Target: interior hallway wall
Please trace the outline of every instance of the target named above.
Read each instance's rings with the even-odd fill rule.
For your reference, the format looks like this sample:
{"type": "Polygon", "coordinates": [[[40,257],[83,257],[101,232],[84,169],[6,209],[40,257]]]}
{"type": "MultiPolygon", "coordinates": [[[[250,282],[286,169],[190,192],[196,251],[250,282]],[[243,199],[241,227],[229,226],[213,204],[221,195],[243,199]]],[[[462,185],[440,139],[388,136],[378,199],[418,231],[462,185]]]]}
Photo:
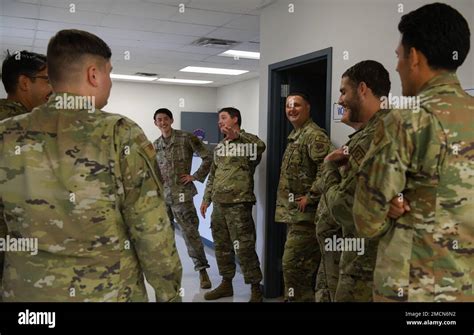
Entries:
{"type": "Polygon", "coordinates": [[[256,134],[258,133],[259,115],[258,111],[259,105],[259,78],[254,78],[252,79],[229,85],[217,88],[217,94],[216,111],[224,107],[234,107],[240,110],[242,117],[242,128],[251,133],[256,134]]]}
{"type": "Polygon", "coordinates": [[[174,85],[168,85],[137,83],[132,82],[114,81],[109,100],[107,106],[103,109],[108,112],[121,114],[128,117],[136,122],[144,131],[149,140],[153,141],[162,134],[154,124],[153,119],[153,115],[156,110],[163,107],[169,109],[173,112],[174,120],[173,127],[179,130],[181,124],[180,111],[207,112],[211,112],[215,111],[217,92],[216,88],[174,85]]]}

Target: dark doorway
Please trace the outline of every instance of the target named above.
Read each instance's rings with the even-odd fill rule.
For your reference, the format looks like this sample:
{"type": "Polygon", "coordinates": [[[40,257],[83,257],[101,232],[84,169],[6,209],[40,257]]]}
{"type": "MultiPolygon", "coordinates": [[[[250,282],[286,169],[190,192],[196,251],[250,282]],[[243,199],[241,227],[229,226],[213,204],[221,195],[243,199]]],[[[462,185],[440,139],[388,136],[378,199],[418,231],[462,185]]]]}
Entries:
{"type": "Polygon", "coordinates": [[[312,119],[330,135],[331,107],[332,47],[274,64],[269,65],[269,99],[268,104],[267,143],[268,147],[267,152],[266,223],[265,242],[264,295],[268,298],[273,298],[281,296],[283,292],[283,280],[281,263],[286,237],[286,225],[274,221],[276,193],[280,172],[280,167],[288,136],[292,129],[291,125],[287,120],[285,112],[286,97],[291,92],[297,91],[306,93],[310,98],[312,119]]]}

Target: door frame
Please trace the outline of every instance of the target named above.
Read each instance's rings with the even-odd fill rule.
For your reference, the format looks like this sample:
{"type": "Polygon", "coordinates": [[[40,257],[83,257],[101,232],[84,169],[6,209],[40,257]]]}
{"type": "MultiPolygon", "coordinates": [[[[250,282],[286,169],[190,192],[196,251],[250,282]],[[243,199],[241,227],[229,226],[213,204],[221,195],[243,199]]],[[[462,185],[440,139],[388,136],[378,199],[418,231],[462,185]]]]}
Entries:
{"type": "Polygon", "coordinates": [[[283,125],[279,124],[279,117],[275,116],[283,112],[280,107],[282,75],[282,71],[287,70],[321,60],[326,59],[327,63],[326,74],[326,95],[325,128],[330,137],[331,115],[332,63],[332,47],[331,47],[296,57],[269,65],[268,70],[268,84],[269,90],[268,99],[267,122],[267,141],[268,145],[267,154],[267,166],[266,197],[265,220],[266,224],[265,231],[265,244],[264,255],[265,259],[264,274],[264,296],[268,298],[275,298],[280,296],[283,289],[283,279],[281,275],[282,268],[281,259],[286,238],[286,224],[275,224],[274,219],[276,203],[276,186],[279,180],[279,167],[276,169],[272,163],[280,161],[280,156],[284,149],[280,140],[282,136],[283,125]]]}

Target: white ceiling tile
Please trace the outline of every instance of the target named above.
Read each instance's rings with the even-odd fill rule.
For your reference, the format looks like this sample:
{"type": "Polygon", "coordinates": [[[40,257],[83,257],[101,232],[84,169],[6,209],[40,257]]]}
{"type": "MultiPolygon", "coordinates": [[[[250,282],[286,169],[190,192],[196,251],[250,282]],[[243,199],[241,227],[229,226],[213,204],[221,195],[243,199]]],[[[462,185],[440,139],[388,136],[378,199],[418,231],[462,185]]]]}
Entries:
{"type": "Polygon", "coordinates": [[[208,87],[216,87],[240,81],[258,75],[258,61],[226,59],[217,55],[226,49],[198,47],[190,44],[200,36],[238,40],[242,42],[233,48],[248,51],[258,51],[260,45],[247,42],[259,40],[258,17],[243,14],[253,11],[268,0],[247,1],[243,0],[228,1],[182,0],[0,0],[0,9],[8,11],[0,17],[0,51],[4,52],[8,48],[15,50],[25,49],[45,53],[48,41],[58,30],[75,28],[88,31],[97,35],[110,45],[113,53],[112,60],[115,73],[152,72],[162,76],[189,79],[198,79],[215,81],[208,87]],[[192,65],[250,70],[249,73],[239,76],[225,76],[185,73],[178,71],[183,67],[192,65]],[[184,14],[177,13],[180,2],[186,4],[184,14]],[[70,12],[70,3],[75,3],[75,13],[70,12]],[[130,58],[125,60],[125,51],[129,52],[130,58]]]}
{"type": "Polygon", "coordinates": [[[48,31],[52,33],[51,35],[52,35],[57,32],[64,29],[72,29],[72,28],[76,29],[85,30],[94,33],[96,33],[97,29],[97,26],[93,26],[84,24],[80,24],[76,23],[73,24],[65,22],[59,22],[43,20],[38,20],[38,28],[36,29],[43,31],[48,31]]]}
{"type": "Polygon", "coordinates": [[[100,26],[101,27],[96,27],[97,32],[101,34],[105,38],[121,38],[126,40],[131,39],[139,40],[145,37],[142,37],[148,33],[142,31],[125,29],[119,28],[104,27],[100,26]]]}
{"type": "Polygon", "coordinates": [[[175,34],[157,33],[147,33],[143,35],[145,36],[144,40],[152,42],[165,43],[170,43],[174,44],[178,46],[183,46],[189,44],[190,44],[197,38],[193,36],[188,36],[175,34]]]}
{"type": "Polygon", "coordinates": [[[190,3],[191,0],[146,0],[149,2],[159,4],[173,5],[180,4],[182,3],[186,5],[190,3]]]}
{"type": "Polygon", "coordinates": [[[38,53],[41,54],[46,55],[47,51],[47,49],[42,47],[33,47],[32,52],[38,53]]]}
{"type": "Polygon", "coordinates": [[[233,28],[258,32],[260,27],[260,23],[259,16],[253,15],[241,15],[241,16],[233,20],[229,23],[224,26],[227,28],[233,28]]]}
{"type": "Polygon", "coordinates": [[[223,49],[207,47],[197,46],[191,45],[187,45],[178,49],[177,51],[184,52],[190,52],[199,54],[212,55],[216,55],[223,52],[224,51],[223,49]]]}
{"type": "Polygon", "coordinates": [[[111,38],[103,38],[106,43],[110,46],[118,46],[122,47],[123,46],[129,49],[126,50],[128,50],[142,46],[142,42],[138,40],[127,39],[111,38]]]}
{"type": "Polygon", "coordinates": [[[54,21],[72,23],[86,23],[90,25],[99,25],[105,15],[102,13],[82,11],[77,9],[72,13],[69,8],[60,8],[56,7],[40,6],[40,19],[50,21],[54,21]]]}
{"type": "Polygon", "coordinates": [[[206,55],[189,53],[185,53],[169,51],[155,51],[153,55],[154,55],[159,58],[182,60],[199,61],[203,60],[209,56],[206,55]]]}
{"type": "Polygon", "coordinates": [[[235,19],[239,16],[235,14],[224,13],[215,11],[206,11],[198,9],[186,8],[183,13],[178,12],[178,13],[171,17],[171,20],[181,22],[214,26],[220,26],[224,25],[235,19]]]}
{"type": "Polygon", "coordinates": [[[249,12],[254,11],[275,1],[270,0],[209,0],[192,0],[189,6],[195,8],[207,10],[212,10],[233,13],[239,13],[244,14],[249,12]]]}
{"type": "Polygon", "coordinates": [[[9,0],[2,0],[3,14],[1,15],[14,17],[31,18],[38,18],[39,12],[39,8],[36,4],[22,3],[9,0]]]}
{"type": "Polygon", "coordinates": [[[255,52],[259,52],[260,50],[260,45],[259,43],[243,42],[245,43],[241,43],[233,47],[233,49],[237,50],[255,52]]]}
{"type": "Polygon", "coordinates": [[[7,44],[25,46],[32,46],[33,44],[33,39],[31,38],[25,38],[15,37],[3,36],[2,40],[2,44],[7,44]]]}
{"type": "Polygon", "coordinates": [[[105,16],[100,24],[101,26],[117,28],[125,29],[138,30],[150,31],[156,23],[156,20],[147,18],[143,18],[137,19],[136,17],[120,15],[111,14],[105,16]]]}
{"type": "Polygon", "coordinates": [[[23,3],[38,4],[40,4],[40,0],[15,0],[15,1],[23,3]]]}
{"type": "Polygon", "coordinates": [[[255,37],[259,35],[259,33],[257,32],[243,30],[223,28],[220,28],[205,36],[208,37],[220,39],[227,39],[236,41],[240,41],[244,42],[253,40],[255,37]]]}
{"type": "Polygon", "coordinates": [[[46,50],[47,46],[49,42],[49,39],[38,39],[38,38],[34,40],[33,47],[38,48],[42,48],[46,50]]]}
{"type": "Polygon", "coordinates": [[[162,21],[157,21],[157,24],[151,29],[155,32],[160,32],[167,33],[188,35],[196,37],[200,37],[210,33],[217,28],[213,26],[200,25],[184,23],[180,22],[162,21]]]}
{"type": "Polygon", "coordinates": [[[133,55],[129,57],[136,55],[153,55],[154,50],[158,50],[165,51],[172,50],[176,47],[175,45],[158,43],[153,43],[152,47],[150,47],[149,43],[144,41],[134,41],[134,45],[130,45],[133,43],[125,43],[119,40],[112,41],[114,40],[104,39],[111,48],[113,53],[117,52],[121,54],[128,55],[133,55]],[[127,52],[127,54],[124,53],[127,52]]]}
{"type": "Polygon", "coordinates": [[[29,29],[11,28],[2,28],[0,31],[0,36],[16,37],[33,39],[35,36],[36,31],[34,30],[29,29]]]}
{"type": "MultiPolygon", "coordinates": [[[[196,37],[182,35],[161,33],[141,31],[135,30],[130,30],[118,28],[102,27],[95,27],[98,34],[103,38],[107,40],[112,39],[132,40],[143,41],[150,44],[155,43],[164,44],[168,44],[172,47],[179,47],[184,45],[189,44],[194,41],[196,37]]],[[[145,50],[148,46],[144,44],[144,48],[145,50]]]]}
{"type": "Polygon", "coordinates": [[[64,8],[70,9],[72,4],[75,6],[75,10],[96,12],[103,13],[109,13],[111,6],[116,2],[113,0],[75,0],[77,1],[71,0],[41,0],[41,4],[44,6],[64,8]]]}
{"type": "Polygon", "coordinates": [[[37,21],[38,20],[33,19],[21,18],[4,16],[0,16],[0,26],[3,27],[12,27],[17,28],[32,29],[36,29],[37,21]]]}
{"type": "Polygon", "coordinates": [[[260,41],[260,35],[257,35],[256,37],[251,40],[247,41],[250,42],[258,43],[259,45],[260,41]]]}
{"type": "Polygon", "coordinates": [[[153,3],[146,2],[142,1],[117,1],[119,2],[114,2],[110,11],[111,14],[123,15],[144,18],[163,19],[167,19],[174,15],[178,12],[178,6],[179,2],[174,5],[164,5],[153,3]]]}
{"type": "Polygon", "coordinates": [[[53,37],[55,33],[54,32],[46,31],[37,31],[36,34],[36,39],[48,40],[52,37],[53,37]]]}

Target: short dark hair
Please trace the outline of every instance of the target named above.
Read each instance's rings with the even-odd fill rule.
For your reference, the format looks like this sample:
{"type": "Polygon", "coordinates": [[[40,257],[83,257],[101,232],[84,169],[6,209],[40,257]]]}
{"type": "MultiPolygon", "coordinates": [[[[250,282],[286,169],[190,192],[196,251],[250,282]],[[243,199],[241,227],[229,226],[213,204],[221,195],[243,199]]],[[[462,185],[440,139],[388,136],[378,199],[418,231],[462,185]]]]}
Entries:
{"type": "Polygon", "coordinates": [[[238,119],[238,123],[239,127],[241,126],[242,118],[241,119],[241,114],[239,110],[233,107],[226,107],[224,108],[223,108],[218,111],[218,115],[223,112],[227,112],[232,118],[237,117],[238,119]]]}
{"type": "Polygon", "coordinates": [[[156,116],[159,114],[165,114],[171,119],[173,119],[173,115],[171,111],[169,109],[165,108],[161,108],[155,111],[153,119],[156,120],[156,116]]]}
{"type": "Polygon", "coordinates": [[[362,81],[372,90],[373,94],[377,97],[388,96],[389,92],[390,92],[391,84],[388,71],[384,67],[381,63],[373,60],[366,60],[358,63],[354,65],[348,69],[343,73],[342,78],[346,77],[350,80],[353,87],[357,87],[362,81]]]}
{"type": "Polygon", "coordinates": [[[74,29],[60,31],[50,39],[47,50],[47,55],[49,76],[52,83],[61,82],[65,78],[67,73],[71,72],[77,64],[83,60],[84,55],[95,56],[107,61],[111,58],[112,53],[110,47],[101,39],[95,35],[88,32],[74,29]]]}
{"type": "Polygon", "coordinates": [[[402,16],[398,28],[402,36],[401,43],[405,50],[405,58],[412,47],[420,51],[427,59],[428,65],[433,69],[438,69],[455,70],[462,65],[470,49],[470,32],[468,24],[465,18],[455,9],[447,4],[437,3],[433,3],[421,7],[407,14],[402,16]],[[458,54],[454,58],[454,52],[458,54]]]}
{"type": "Polygon", "coordinates": [[[36,76],[38,72],[43,71],[47,66],[47,61],[45,55],[27,51],[26,50],[10,53],[7,49],[7,54],[2,65],[2,80],[6,93],[12,94],[16,91],[20,75],[24,75],[28,77],[33,81],[35,80],[34,76],[36,76]]]}
{"type": "Polygon", "coordinates": [[[309,97],[306,93],[302,92],[292,92],[286,97],[293,96],[298,96],[302,98],[304,100],[310,105],[310,101],[309,97]]]}

